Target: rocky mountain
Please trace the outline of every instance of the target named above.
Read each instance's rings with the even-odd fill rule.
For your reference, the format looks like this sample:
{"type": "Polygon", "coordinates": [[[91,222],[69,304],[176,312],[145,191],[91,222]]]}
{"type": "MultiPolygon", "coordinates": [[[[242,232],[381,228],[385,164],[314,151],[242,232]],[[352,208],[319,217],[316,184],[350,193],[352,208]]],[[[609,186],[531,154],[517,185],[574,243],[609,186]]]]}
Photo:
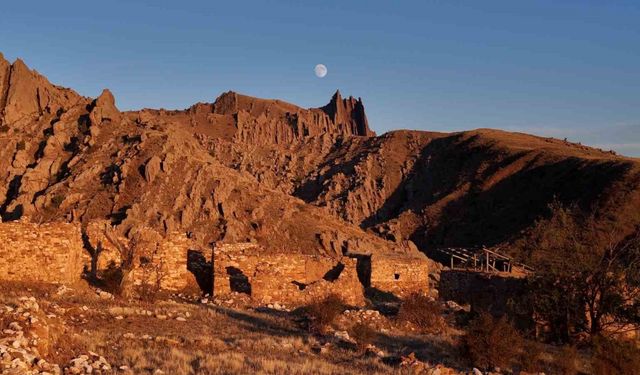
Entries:
{"type": "Polygon", "coordinates": [[[254,241],[268,248],[297,252],[339,254],[345,251],[401,251],[415,243],[424,252],[440,246],[498,245],[512,240],[544,213],[551,200],[576,203],[600,216],[604,231],[614,226],[628,231],[640,222],[640,164],[638,160],[559,140],[487,129],[448,134],[417,131],[396,131],[377,136],[369,128],[362,99],[343,98],[338,91],[324,107],[306,109],[278,100],[259,99],[232,92],[224,93],[212,103],[199,103],[185,110],[162,110],[118,111],[114,97],[107,89],[96,99],[82,97],[72,90],[53,85],[19,60],[10,65],[0,54],[0,214],[4,221],[22,219],[42,222],[61,220],[83,222],[106,218],[124,234],[140,223],[154,227],[160,232],[183,231],[202,243],[254,241]]]}

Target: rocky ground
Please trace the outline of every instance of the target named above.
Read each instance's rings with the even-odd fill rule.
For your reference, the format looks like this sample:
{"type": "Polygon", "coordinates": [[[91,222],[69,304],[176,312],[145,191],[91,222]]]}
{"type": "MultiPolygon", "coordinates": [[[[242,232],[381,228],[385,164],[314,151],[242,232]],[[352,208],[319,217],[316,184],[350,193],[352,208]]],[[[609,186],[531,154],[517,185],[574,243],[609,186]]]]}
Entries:
{"type": "MultiPolygon", "coordinates": [[[[88,286],[47,286],[4,283],[0,285],[0,374],[213,374],[246,373],[278,374],[282,373],[319,374],[372,373],[476,374],[477,370],[466,366],[455,348],[460,332],[452,328],[443,334],[433,335],[419,334],[397,326],[392,319],[370,309],[351,309],[344,312],[324,334],[310,334],[305,328],[298,313],[278,304],[253,309],[245,307],[242,298],[219,301],[196,296],[166,295],[153,303],[124,300],[88,286]],[[357,323],[364,323],[375,331],[375,335],[365,343],[356,341],[349,332],[357,323]]],[[[450,312],[461,307],[451,305],[450,312]]]]}

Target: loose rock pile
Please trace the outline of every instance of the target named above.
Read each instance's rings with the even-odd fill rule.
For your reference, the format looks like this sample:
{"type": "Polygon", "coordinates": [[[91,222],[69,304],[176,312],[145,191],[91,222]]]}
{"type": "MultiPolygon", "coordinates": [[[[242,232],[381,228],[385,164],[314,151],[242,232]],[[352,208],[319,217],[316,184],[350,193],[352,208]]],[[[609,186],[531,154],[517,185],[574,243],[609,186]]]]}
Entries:
{"type": "Polygon", "coordinates": [[[93,352],[89,352],[88,355],[82,355],[70,361],[70,362],[64,369],[64,374],[94,374],[98,375],[103,374],[108,374],[112,373],[112,368],[105,358],[93,352]]]}
{"type": "MultiPolygon", "coordinates": [[[[0,306],[0,322],[4,328],[0,334],[0,374],[30,375],[35,374],[45,375],[82,374],[109,374],[113,373],[111,366],[104,357],[92,352],[85,354],[73,359],[65,366],[48,362],[43,358],[49,349],[49,336],[52,324],[59,316],[52,313],[45,313],[34,297],[20,297],[16,303],[0,306]]],[[[58,295],[68,292],[67,288],[58,295]]]]}
{"type": "Polygon", "coordinates": [[[342,320],[351,324],[365,323],[373,327],[380,328],[388,328],[389,323],[387,318],[378,311],[369,309],[362,309],[360,310],[345,310],[342,315],[342,320]]]}
{"type": "Polygon", "coordinates": [[[41,350],[46,347],[48,328],[45,317],[34,297],[21,297],[18,301],[16,306],[5,305],[0,307],[0,321],[9,322],[7,328],[3,329],[0,338],[0,373],[5,374],[60,374],[62,369],[57,365],[49,363],[42,358],[41,350]]]}

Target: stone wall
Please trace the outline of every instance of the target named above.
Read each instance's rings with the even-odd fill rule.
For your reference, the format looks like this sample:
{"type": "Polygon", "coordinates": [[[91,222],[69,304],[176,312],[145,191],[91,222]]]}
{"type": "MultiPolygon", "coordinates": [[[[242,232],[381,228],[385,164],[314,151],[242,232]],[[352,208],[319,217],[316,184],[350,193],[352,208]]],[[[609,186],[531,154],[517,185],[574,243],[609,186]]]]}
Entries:
{"type": "Polygon", "coordinates": [[[82,244],[80,231],[78,227],[68,223],[55,223],[39,225],[25,222],[9,222],[0,224],[0,279],[12,281],[26,281],[56,283],[73,283],[80,280],[84,264],[82,255],[84,251],[82,244]]]}
{"type": "Polygon", "coordinates": [[[98,276],[109,268],[117,268],[122,266],[122,256],[117,246],[126,248],[135,245],[135,255],[133,261],[133,269],[129,275],[133,284],[137,286],[159,284],[161,289],[177,291],[196,286],[195,276],[187,270],[188,251],[196,248],[194,243],[181,232],[168,233],[164,238],[152,229],[139,226],[131,236],[134,240],[126,238],[110,231],[110,226],[104,221],[95,221],[87,225],[86,232],[89,251],[85,252],[85,260],[89,265],[93,260],[98,276]]]}
{"type": "Polygon", "coordinates": [[[115,274],[124,268],[123,255],[132,254],[130,272],[126,273],[127,285],[159,285],[161,289],[177,291],[199,287],[204,290],[213,283],[213,293],[219,297],[235,292],[247,293],[256,304],[281,303],[291,305],[303,305],[331,294],[338,294],[351,305],[362,305],[364,301],[363,287],[368,286],[400,296],[411,291],[426,291],[429,266],[427,258],[399,253],[332,258],[328,256],[287,253],[269,253],[252,243],[238,243],[218,246],[214,252],[213,267],[206,251],[201,251],[184,233],[178,232],[162,236],[151,228],[141,226],[131,229],[125,237],[112,229],[108,221],[93,221],[82,230],[78,225],[61,223],[39,225],[23,222],[0,223],[0,279],[9,280],[71,283],[81,280],[83,269],[99,278],[115,274]],[[189,256],[197,254],[196,265],[189,256]]]}
{"type": "Polygon", "coordinates": [[[414,292],[427,293],[429,289],[429,283],[428,279],[430,262],[424,255],[390,254],[373,254],[370,259],[371,265],[370,286],[378,290],[391,293],[399,297],[414,292]]]}
{"type": "Polygon", "coordinates": [[[151,284],[158,282],[161,289],[175,291],[179,291],[191,287],[195,287],[196,283],[194,275],[189,272],[187,268],[187,255],[189,250],[194,248],[192,242],[182,233],[167,233],[167,237],[160,242],[150,258],[147,264],[142,263],[137,265],[132,272],[132,277],[134,285],[151,284]]]}
{"type": "Polygon", "coordinates": [[[214,296],[222,298],[233,292],[245,293],[257,304],[277,303],[297,306],[316,301],[330,294],[340,295],[347,303],[361,306],[364,302],[363,287],[358,278],[356,267],[357,259],[344,257],[338,260],[327,257],[284,253],[280,254],[266,253],[254,244],[234,244],[218,246],[214,252],[213,272],[214,282],[214,296]]]}
{"type": "Polygon", "coordinates": [[[440,280],[438,290],[440,298],[447,301],[450,300],[462,305],[469,304],[474,311],[487,311],[497,316],[501,316],[510,312],[510,304],[519,300],[523,294],[526,286],[526,279],[504,275],[460,270],[443,270],[440,274],[440,280]]]}

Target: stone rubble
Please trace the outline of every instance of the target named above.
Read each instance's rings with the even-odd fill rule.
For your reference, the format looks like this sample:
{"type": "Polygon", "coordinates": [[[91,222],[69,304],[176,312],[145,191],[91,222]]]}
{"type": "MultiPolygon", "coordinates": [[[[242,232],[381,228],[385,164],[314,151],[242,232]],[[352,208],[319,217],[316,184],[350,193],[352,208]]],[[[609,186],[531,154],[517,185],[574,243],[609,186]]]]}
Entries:
{"type": "Polygon", "coordinates": [[[105,358],[96,353],[88,352],[88,354],[84,354],[71,360],[67,366],[66,365],[62,373],[66,375],[91,374],[107,374],[112,373],[112,366],[107,362],[105,358]]]}
{"type": "Polygon", "coordinates": [[[0,339],[0,374],[58,374],[62,373],[58,365],[49,363],[43,359],[41,351],[45,348],[47,337],[39,337],[49,332],[46,323],[47,318],[41,310],[39,305],[34,297],[22,297],[17,301],[17,306],[5,305],[0,307],[0,318],[5,321],[11,321],[6,329],[1,332],[0,339]]]}
{"type": "MultiPolygon", "coordinates": [[[[46,314],[41,308],[35,297],[20,297],[15,305],[7,304],[0,307],[0,319],[11,322],[0,334],[0,374],[23,375],[39,374],[44,375],[89,374],[99,375],[113,373],[112,367],[105,358],[96,353],[91,352],[78,356],[63,366],[56,364],[50,363],[44,359],[48,345],[48,335],[50,331],[49,320],[57,319],[58,315],[50,313],[46,314]]],[[[67,293],[71,289],[63,285],[58,288],[56,295],[67,293]]],[[[57,311],[61,310],[57,305],[50,306],[57,311]]]]}

